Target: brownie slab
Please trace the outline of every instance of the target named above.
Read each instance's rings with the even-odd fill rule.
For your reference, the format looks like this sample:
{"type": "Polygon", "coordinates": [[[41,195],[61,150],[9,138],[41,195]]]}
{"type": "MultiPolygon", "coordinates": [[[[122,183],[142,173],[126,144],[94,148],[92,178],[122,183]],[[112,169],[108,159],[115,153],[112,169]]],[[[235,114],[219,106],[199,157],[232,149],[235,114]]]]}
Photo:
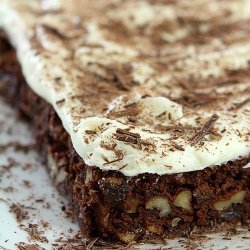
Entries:
{"type": "MultiPolygon", "coordinates": [[[[196,228],[205,232],[216,230],[218,225],[225,223],[235,225],[249,225],[249,209],[250,203],[249,180],[250,168],[246,167],[249,163],[249,157],[243,157],[218,166],[209,167],[202,170],[168,175],[162,175],[146,173],[130,177],[125,175],[118,171],[105,171],[93,166],[89,167],[77,153],[68,134],[63,127],[60,119],[50,104],[35,94],[26,83],[17,60],[15,51],[9,44],[5,36],[1,33],[0,46],[1,55],[0,60],[0,92],[8,102],[15,106],[19,112],[25,116],[32,124],[37,141],[37,147],[45,162],[55,184],[59,190],[68,196],[75,216],[78,220],[83,236],[89,239],[99,237],[109,240],[118,240],[126,243],[181,236],[187,236],[196,228]]],[[[118,129],[117,133],[123,135],[129,132],[118,129]]]]}

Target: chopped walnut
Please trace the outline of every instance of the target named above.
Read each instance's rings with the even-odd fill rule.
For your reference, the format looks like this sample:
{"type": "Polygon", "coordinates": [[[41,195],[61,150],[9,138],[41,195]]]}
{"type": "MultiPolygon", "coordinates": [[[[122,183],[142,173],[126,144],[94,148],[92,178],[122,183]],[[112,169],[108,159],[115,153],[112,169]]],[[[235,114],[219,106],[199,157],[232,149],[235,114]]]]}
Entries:
{"type": "Polygon", "coordinates": [[[182,208],[186,210],[191,210],[192,207],[191,206],[192,195],[191,191],[185,190],[186,191],[181,191],[177,196],[175,199],[174,204],[176,206],[182,208]]]}
{"type": "Polygon", "coordinates": [[[125,243],[128,243],[126,244],[133,242],[134,238],[135,240],[135,235],[131,232],[120,232],[116,235],[118,235],[119,239],[125,243]]]}
{"type": "Polygon", "coordinates": [[[176,217],[172,219],[172,227],[174,227],[178,225],[178,224],[181,220],[181,218],[177,217],[176,217]]]}
{"type": "Polygon", "coordinates": [[[169,203],[167,199],[162,197],[152,197],[146,204],[146,209],[153,210],[151,209],[156,209],[160,211],[159,216],[162,217],[167,216],[171,211],[171,209],[169,203]]]}
{"type": "Polygon", "coordinates": [[[226,200],[217,201],[214,205],[215,209],[219,211],[225,210],[225,209],[229,208],[232,204],[243,203],[244,198],[246,193],[246,191],[240,191],[238,192],[231,197],[230,199],[226,200]]]}

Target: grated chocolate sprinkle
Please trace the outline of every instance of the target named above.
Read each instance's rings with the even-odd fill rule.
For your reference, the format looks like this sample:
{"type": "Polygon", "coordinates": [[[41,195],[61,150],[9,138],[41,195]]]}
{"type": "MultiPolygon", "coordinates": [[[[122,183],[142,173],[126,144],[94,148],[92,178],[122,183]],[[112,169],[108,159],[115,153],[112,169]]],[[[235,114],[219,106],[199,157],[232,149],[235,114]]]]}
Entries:
{"type": "Polygon", "coordinates": [[[138,107],[134,108],[131,108],[120,111],[110,111],[112,112],[108,113],[108,117],[114,117],[118,118],[120,117],[127,116],[138,115],[139,111],[138,107]]]}
{"type": "Polygon", "coordinates": [[[180,145],[179,145],[176,143],[172,141],[171,143],[171,147],[172,146],[176,149],[181,151],[185,151],[185,149],[180,145]]]}
{"type": "Polygon", "coordinates": [[[141,145],[148,146],[155,146],[152,143],[145,140],[140,139],[141,135],[137,133],[133,133],[126,130],[121,129],[117,129],[115,134],[113,135],[117,138],[116,139],[121,141],[128,142],[130,143],[139,145],[140,150],[142,148],[141,145]]]}
{"type": "Polygon", "coordinates": [[[250,102],[250,97],[247,98],[243,101],[234,105],[234,106],[229,109],[230,111],[234,111],[239,109],[246,105],[246,104],[250,102]]]}
{"type": "Polygon", "coordinates": [[[140,138],[141,137],[140,134],[136,133],[133,133],[127,130],[121,129],[119,127],[116,131],[116,133],[120,134],[127,135],[131,136],[135,138],[140,138]]]}
{"type": "Polygon", "coordinates": [[[219,116],[215,114],[213,114],[202,126],[198,132],[197,132],[195,136],[192,137],[191,141],[191,145],[193,146],[200,142],[204,137],[210,130],[213,126],[215,122],[219,119],[219,116]]]}

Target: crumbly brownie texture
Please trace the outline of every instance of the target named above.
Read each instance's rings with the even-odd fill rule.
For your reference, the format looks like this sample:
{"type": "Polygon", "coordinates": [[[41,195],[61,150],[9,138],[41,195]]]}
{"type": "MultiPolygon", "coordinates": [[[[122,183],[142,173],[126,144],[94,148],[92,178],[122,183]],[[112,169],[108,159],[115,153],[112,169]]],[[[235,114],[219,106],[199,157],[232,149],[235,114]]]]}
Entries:
{"type": "Polygon", "coordinates": [[[204,169],[204,170],[171,175],[143,174],[133,177],[128,177],[117,171],[103,171],[98,168],[87,166],[79,155],[75,152],[68,134],[64,129],[58,116],[50,105],[35,94],[28,86],[22,76],[16,57],[14,49],[13,50],[3,38],[0,41],[1,56],[0,61],[0,91],[6,99],[17,107],[19,111],[29,119],[34,126],[37,138],[37,146],[43,154],[56,185],[68,196],[77,218],[83,235],[87,238],[100,237],[108,239],[120,240],[126,243],[137,241],[149,241],[156,238],[179,236],[188,236],[194,228],[207,231],[216,229],[217,224],[225,223],[249,225],[249,211],[250,203],[249,180],[250,168],[244,168],[250,162],[247,157],[232,161],[222,165],[204,169]]]}

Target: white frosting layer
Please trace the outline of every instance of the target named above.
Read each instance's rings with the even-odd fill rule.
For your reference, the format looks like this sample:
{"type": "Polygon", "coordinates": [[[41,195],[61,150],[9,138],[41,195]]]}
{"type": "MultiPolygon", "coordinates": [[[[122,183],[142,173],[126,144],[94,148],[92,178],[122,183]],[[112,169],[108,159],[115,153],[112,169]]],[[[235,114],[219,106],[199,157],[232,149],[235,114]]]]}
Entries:
{"type": "MultiPolygon", "coordinates": [[[[104,170],[118,170],[128,177],[144,173],[169,174],[201,170],[209,166],[218,165],[243,156],[248,156],[250,152],[249,133],[250,115],[249,102],[237,109],[231,109],[236,105],[245,101],[249,97],[250,79],[240,78],[240,81],[232,85],[209,85],[209,82],[214,82],[228,78],[227,71],[249,71],[250,51],[249,41],[237,41],[227,47],[219,37],[204,45],[184,45],[176,43],[162,48],[162,53],[168,55],[160,58],[150,54],[154,45],[144,37],[135,37],[131,44],[123,44],[100,27],[102,22],[93,17],[97,10],[89,4],[89,12],[79,13],[73,8],[74,2],[56,1],[51,10],[55,12],[55,6],[65,7],[64,13],[41,15],[27,11],[27,7],[37,11],[50,8],[48,4],[40,6],[38,1],[28,1],[22,4],[17,1],[2,0],[0,4],[0,25],[7,33],[16,49],[26,81],[37,94],[53,105],[65,128],[70,135],[76,151],[88,165],[98,167],[104,170]],[[135,84],[127,91],[120,91],[109,85],[111,71],[105,69],[118,64],[130,66],[130,76],[135,84]],[[179,82],[200,82],[195,92],[204,95],[213,94],[212,104],[191,108],[180,100],[187,91],[179,82]],[[192,139],[212,114],[217,114],[219,118],[214,125],[213,131],[205,134],[200,142],[192,146],[192,139]],[[133,133],[139,133],[141,141],[146,143],[133,143],[118,139],[116,134],[119,129],[128,129],[133,133]],[[191,130],[178,131],[168,130],[165,126],[188,126],[191,130]],[[56,28],[60,34],[55,35],[47,26],[56,28]],[[120,115],[125,110],[132,110],[130,115],[120,115]],[[166,66],[164,70],[156,67],[160,62],[166,66]],[[140,54],[149,54],[146,58],[140,60],[140,54]],[[92,75],[97,75],[97,81],[104,81],[101,86],[92,75]],[[172,58],[174,63],[166,61],[172,58]],[[88,20],[84,22],[85,15],[88,20]]],[[[106,11],[110,20],[123,21],[130,28],[150,23],[148,32],[155,28],[153,20],[159,15],[159,22],[168,21],[174,22],[180,14],[178,8],[171,5],[165,7],[169,15],[165,16],[162,6],[152,6],[142,2],[135,8],[130,7],[134,4],[132,0],[120,5],[119,11],[106,11]],[[128,19],[130,9],[134,19],[128,19]],[[144,12],[148,18],[142,19],[144,12]]],[[[231,16],[221,14],[221,23],[225,21],[227,25],[250,18],[250,13],[245,11],[243,17],[239,13],[241,8],[250,9],[250,1],[237,1],[237,5],[232,3],[224,5],[215,1],[207,1],[212,10],[216,5],[222,12],[229,8],[233,12],[231,16]]],[[[162,36],[168,42],[180,40],[190,35],[190,27],[182,27],[162,36]]],[[[204,17],[201,29],[206,31],[210,29],[210,17],[215,12],[208,12],[204,17]]],[[[189,14],[196,8],[188,5],[183,7],[189,14]]],[[[81,0],[82,5],[86,1],[81,0]]]]}

